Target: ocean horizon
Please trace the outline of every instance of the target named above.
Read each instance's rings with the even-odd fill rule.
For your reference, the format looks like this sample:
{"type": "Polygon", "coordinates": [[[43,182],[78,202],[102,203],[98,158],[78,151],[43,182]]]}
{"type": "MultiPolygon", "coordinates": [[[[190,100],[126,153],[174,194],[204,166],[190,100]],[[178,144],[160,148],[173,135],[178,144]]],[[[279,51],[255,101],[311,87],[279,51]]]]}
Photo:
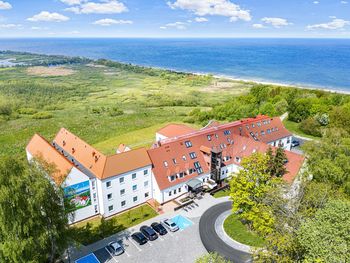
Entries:
{"type": "Polygon", "coordinates": [[[52,55],[81,56],[93,59],[108,59],[121,62],[180,71],[214,75],[244,80],[314,88],[333,90],[350,91],[350,39],[293,39],[283,38],[279,39],[273,38],[27,38],[25,39],[0,39],[0,50],[7,50],[47,54],[52,55]]]}

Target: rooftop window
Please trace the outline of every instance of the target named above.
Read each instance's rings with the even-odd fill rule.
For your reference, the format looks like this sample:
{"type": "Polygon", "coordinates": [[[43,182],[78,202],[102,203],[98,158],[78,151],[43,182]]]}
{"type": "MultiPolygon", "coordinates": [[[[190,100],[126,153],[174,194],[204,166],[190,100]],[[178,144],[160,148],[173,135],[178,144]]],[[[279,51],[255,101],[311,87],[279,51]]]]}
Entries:
{"type": "Polygon", "coordinates": [[[230,135],[231,133],[231,131],[229,130],[225,130],[224,133],[224,135],[230,135]]]}
{"type": "Polygon", "coordinates": [[[185,155],[183,155],[182,158],[185,162],[187,159],[185,155]]]}
{"type": "Polygon", "coordinates": [[[190,152],[192,153],[189,153],[191,159],[193,159],[197,158],[196,153],[194,152],[190,152]]]}
{"type": "Polygon", "coordinates": [[[168,165],[167,161],[165,161],[163,162],[165,167],[168,167],[168,165]]]}
{"type": "Polygon", "coordinates": [[[192,145],[191,141],[185,141],[185,145],[187,149],[188,148],[192,147],[192,145]]]}
{"type": "Polygon", "coordinates": [[[174,164],[177,164],[177,162],[175,158],[173,159],[172,160],[174,164]]]}
{"type": "Polygon", "coordinates": [[[208,141],[211,141],[211,137],[212,136],[208,135],[207,136],[208,141]]]}

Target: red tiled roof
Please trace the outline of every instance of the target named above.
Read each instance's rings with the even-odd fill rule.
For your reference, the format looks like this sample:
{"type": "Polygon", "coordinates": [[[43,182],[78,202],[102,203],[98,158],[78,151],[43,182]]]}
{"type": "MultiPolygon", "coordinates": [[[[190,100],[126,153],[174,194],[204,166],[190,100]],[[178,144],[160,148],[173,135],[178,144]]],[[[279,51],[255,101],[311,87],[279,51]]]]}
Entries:
{"type": "Polygon", "coordinates": [[[62,184],[63,180],[67,175],[74,165],[70,162],[60,153],[47,141],[44,138],[37,134],[35,134],[27,145],[26,150],[35,158],[42,159],[49,164],[54,164],[55,171],[51,175],[54,180],[57,184],[62,184]]]}
{"type": "MultiPolygon", "coordinates": [[[[205,154],[213,148],[218,147],[222,149],[222,157],[230,157],[228,161],[224,162],[225,165],[233,164],[240,165],[235,161],[236,157],[242,158],[250,156],[253,152],[260,152],[265,153],[269,146],[262,142],[253,140],[250,136],[244,136],[245,134],[240,135],[241,121],[235,122],[209,128],[175,138],[164,140],[152,149],[147,150],[153,163],[153,172],[160,188],[162,190],[186,181],[194,177],[199,176],[197,172],[175,180],[170,182],[168,177],[180,172],[184,172],[190,168],[194,168],[194,162],[199,161],[204,173],[209,173],[209,168],[208,164],[211,158],[205,154]],[[192,160],[189,154],[193,151],[198,158],[192,160]],[[186,148],[186,141],[190,141],[193,146],[186,148]],[[172,161],[176,158],[176,164],[172,161]],[[163,165],[166,160],[167,166],[163,165]],[[185,155],[186,160],[182,159],[185,155]],[[207,139],[209,135],[210,140],[207,139]]],[[[302,164],[303,156],[286,151],[289,161],[286,166],[289,172],[283,177],[286,181],[291,182],[297,174],[302,164]]],[[[244,123],[252,123],[248,121],[244,123]]],[[[270,122],[273,124],[276,122],[270,122]]]]}
{"type": "Polygon", "coordinates": [[[171,138],[183,135],[194,132],[196,130],[186,125],[182,124],[170,124],[166,126],[157,131],[157,133],[158,133],[169,138],[171,138]]]}
{"type": "Polygon", "coordinates": [[[62,128],[55,137],[54,142],[63,149],[76,160],[99,179],[103,179],[117,175],[143,167],[152,164],[145,148],[136,149],[109,156],[106,156],[66,129],[62,128]]]}

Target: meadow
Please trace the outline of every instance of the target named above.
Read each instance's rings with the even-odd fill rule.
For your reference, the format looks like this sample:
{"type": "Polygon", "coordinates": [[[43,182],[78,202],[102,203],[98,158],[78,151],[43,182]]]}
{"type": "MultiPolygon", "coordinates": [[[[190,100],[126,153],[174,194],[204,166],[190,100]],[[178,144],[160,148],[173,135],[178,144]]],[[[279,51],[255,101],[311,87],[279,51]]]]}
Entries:
{"type": "MultiPolygon", "coordinates": [[[[223,79],[216,79],[211,76],[201,76],[158,70],[142,70],[138,67],[122,66],[113,64],[109,65],[103,61],[90,61],[85,59],[52,57],[51,65],[49,56],[9,53],[1,53],[0,59],[15,58],[18,62],[28,63],[27,66],[0,68],[0,156],[13,155],[23,158],[25,154],[24,148],[34,133],[38,133],[51,140],[61,127],[65,127],[102,151],[109,154],[114,152],[120,143],[125,143],[132,147],[150,146],[154,139],[156,130],[169,123],[180,123],[186,120],[188,113],[196,109],[203,111],[211,110],[215,106],[224,103],[234,96],[244,94],[249,92],[250,85],[223,79]]],[[[198,123],[189,125],[199,127],[198,123]]]]}

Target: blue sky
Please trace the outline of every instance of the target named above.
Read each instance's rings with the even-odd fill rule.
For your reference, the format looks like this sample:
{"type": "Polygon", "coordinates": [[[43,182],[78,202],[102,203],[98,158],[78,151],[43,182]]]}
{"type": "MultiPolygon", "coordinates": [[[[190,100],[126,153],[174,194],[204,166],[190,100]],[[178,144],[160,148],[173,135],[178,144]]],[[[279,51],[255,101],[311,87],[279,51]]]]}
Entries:
{"type": "Polygon", "coordinates": [[[226,0],[29,0],[0,0],[0,37],[4,38],[13,37],[317,37],[331,37],[350,38],[350,0],[226,0]]]}

